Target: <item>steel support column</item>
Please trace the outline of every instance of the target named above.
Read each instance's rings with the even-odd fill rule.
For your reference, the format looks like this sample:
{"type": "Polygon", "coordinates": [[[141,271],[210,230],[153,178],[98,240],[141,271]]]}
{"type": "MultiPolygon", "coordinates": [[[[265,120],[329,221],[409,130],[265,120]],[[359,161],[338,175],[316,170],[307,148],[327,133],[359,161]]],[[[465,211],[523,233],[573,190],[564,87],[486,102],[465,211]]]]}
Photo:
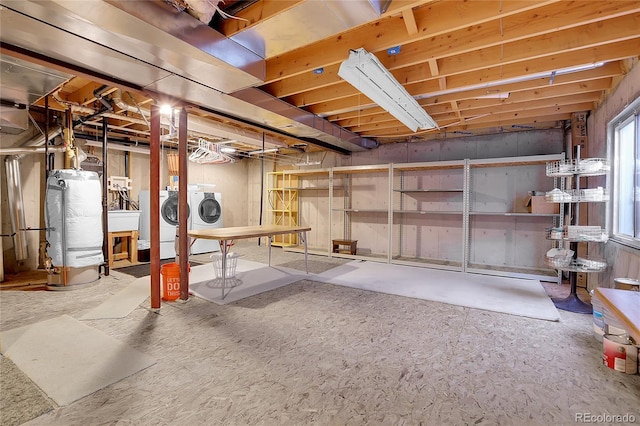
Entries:
{"type": "Polygon", "coordinates": [[[189,212],[188,209],[188,176],[187,169],[188,165],[187,140],[187,110],[183,107],[180,112],[179,118],[178,135],[178,145],[179,167],[178,173],[179,179],[179,191],[178,195],[179,203],[178,217],[179,227],[179,243],[180,291],[180,300],[187,300],[189,295],[189,268],[188,263],[189,259],[188,228],[187,224],[189,212]]]}
{"type": "Polygon", "coordinates": [[[150,176],[149,180],[150,198],[150,258],[151,296],[151,309],[160,308],[161,304],[160,275],[160,233],[159,229],[160,223],[160,136],[160,107],[152,104],[150,122],[151,126],[150,145],[150,176]]]}

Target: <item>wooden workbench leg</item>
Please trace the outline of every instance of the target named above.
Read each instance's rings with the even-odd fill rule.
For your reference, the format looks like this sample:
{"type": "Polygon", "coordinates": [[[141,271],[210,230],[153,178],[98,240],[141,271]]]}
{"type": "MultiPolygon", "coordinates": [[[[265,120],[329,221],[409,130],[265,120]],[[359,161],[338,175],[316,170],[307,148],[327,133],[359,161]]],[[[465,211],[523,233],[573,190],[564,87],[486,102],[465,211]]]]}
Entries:
{"type": "Polygon", "coordinates": [[[130,261],[133,265],[134,264],[138,263],[138,231],[132,231],[129,245],[130,245],[130,261]]]}
{"type": "Polygon", "coordinates": [[[113,235],[112,233],[108,233],[108,242],[109,240],[108,247],[108,261],[110,269],[113,268],[114,253],[113,252],[113,235]]]}

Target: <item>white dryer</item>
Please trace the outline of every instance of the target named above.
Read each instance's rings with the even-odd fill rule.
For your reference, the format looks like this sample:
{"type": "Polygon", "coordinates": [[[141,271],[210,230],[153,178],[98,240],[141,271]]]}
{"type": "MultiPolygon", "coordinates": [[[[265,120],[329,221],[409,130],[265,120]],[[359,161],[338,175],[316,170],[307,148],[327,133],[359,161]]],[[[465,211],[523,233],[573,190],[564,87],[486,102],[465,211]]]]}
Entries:
{"type": "MultiPolygon", "coordinates": [[[[175,244],[176,228],[178,225],[178,219],[179,199],[177,191],[171,191],[161,190],[159,195],[160,217],[159,229],[160,237],[160,259],[166,259],[175,257],[175,244]]],[[[139,197],[140,217],[140,240],[150,240],[150,194],[148,190],[140,191],[139,197]]],[[[188,210],[187,228],[191,230],[191,215],[190,198],[188,195],[187,200],[187,212],[188,210]]]]}
{"type": "MultiPolygon", "coordinates": [[[[221,193],[217,193],[197,191],[191,193],[191,206],[193,207],[192,220],[192,230],[219,228],[223,227],[223,223],[221,203],[221,193]]],[[[191,254],[198,254],[221,250],[217,240],[196,239],[191,248],[191,254]]]]}

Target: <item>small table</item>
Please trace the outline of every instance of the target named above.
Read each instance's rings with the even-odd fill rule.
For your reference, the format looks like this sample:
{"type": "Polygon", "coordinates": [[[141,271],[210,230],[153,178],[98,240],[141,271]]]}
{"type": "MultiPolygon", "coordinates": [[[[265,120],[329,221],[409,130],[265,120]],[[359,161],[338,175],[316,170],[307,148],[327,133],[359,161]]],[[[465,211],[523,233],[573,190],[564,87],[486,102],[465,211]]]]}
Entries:
{"type": "Polygon", "coordinates": [[[270,267],[271,257],[271,245],[273,236],[278,235],[294,233],[298,233],[304,244],[305,264],[307,274],[308,272],[308,254],[306,233],[312,228],[304,226],[259,225],[257,226],[246,226],[206,229],[194,230],[188,231],[188,236],[194,239],[201,238],[218,240],[220,241],[222,261],[222,297],[224,300],[225,294],[227,253],[230,242],[236,239],[243,239],[268,236],[268,261],[270,267]]]}
{"type": "Polygon", "coordinates": [[[113,269],[113,264],[114,260],[128,259],[132,264],[136,264],[138,256],[137,250],[138,230],[130,230],[128,231],[109,232],[108,235],[109,239],[108,250],[108,257],[109,267],[113,269]],[[117,253],[113,252],[115,238],[121,238],[122,241],[121,246],[121,251],[117,253]]]}
{"type": "Polygon", "coordinates": [[[356,255],[357,249],[357,240],[337,239],[332,239],[332,249],[333,253],[345,253],[353,255],[356,255]],[[350,248],[348,250],[340,249],[341,246],[348,247],[350,248]]]}

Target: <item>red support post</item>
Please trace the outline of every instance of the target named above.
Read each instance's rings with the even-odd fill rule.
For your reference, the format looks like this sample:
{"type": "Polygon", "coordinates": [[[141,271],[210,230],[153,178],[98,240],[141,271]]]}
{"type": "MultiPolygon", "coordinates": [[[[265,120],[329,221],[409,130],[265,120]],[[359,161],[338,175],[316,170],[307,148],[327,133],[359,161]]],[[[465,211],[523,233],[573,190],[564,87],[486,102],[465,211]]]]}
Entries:
{"type": "Polygon", "coordinates": [[[188,176],[187,169],[188,165],[187,138],[187,110],[183,107],[180,112],[179,118],[178,135],[179,179],[179,209],[178,213],[179,225],[179,251],[180,255],[179,259],[180,265],[180,300],[187,300],[189,295],[189,267],[188,263],[189,259],[188,229],[187,224],[189,214],[187,197],[189,197],[188,190],[188,176]]]}
{"type": "Polygon", "coordinates": [[[160,108],[156,105],[152,105],[150,121],[151,126],[150,145],[150,176],[149,180],[150,196],[150,252],[151,306],[152,310],[161,307],[160,264],[160,233],[159,229],[160,223],[160,118],[160,108]]]}

